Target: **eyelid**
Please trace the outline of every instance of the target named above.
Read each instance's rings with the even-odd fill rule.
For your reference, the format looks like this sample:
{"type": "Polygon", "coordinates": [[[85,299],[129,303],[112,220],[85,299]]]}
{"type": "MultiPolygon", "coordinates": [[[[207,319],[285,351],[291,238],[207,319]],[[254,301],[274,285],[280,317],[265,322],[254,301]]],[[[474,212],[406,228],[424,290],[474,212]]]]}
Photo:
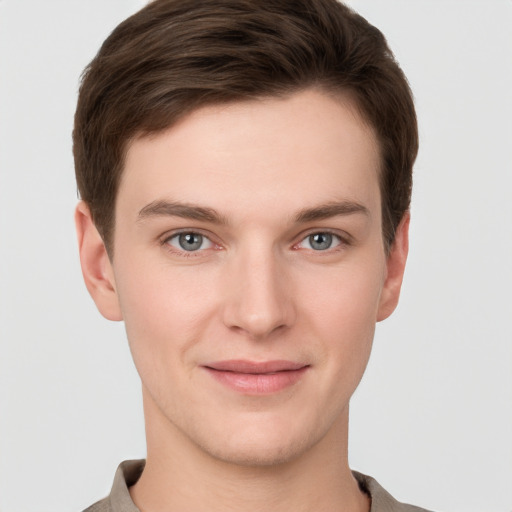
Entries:
{"type": "Polygon", "coordinates": [[[197,234],[209,239],[212,243],[216,243],[213,240],[213,235],[209,232],[200,228],[186,228],[182,228],[172,229],[164,233],[158,237],[161,243],[166,243],[170,239],[181,234],[197,234]]]}
{"type": "MultiPolygon", "coordinates": [[[[168,242],[171,238],[178,236],[183,233],[198,234],[209,240],[215,250],[223,249],[223,245],[216,241],[214,236],[208,231],[198,228],[180,228],[169,231],[158,237],[160,245],[167,246],[168,250],[175,253],[184,254],[189,257],[191,257],[209,249],[202,249],[195,251],[188,251],[171,246],[168,242]]],[[[297,241],[292,244],[292,249],[296,250],[300,248],[299,245],[312,235],[316,234],[327,233],[332,235],[338,239],[340,243],[333,247],[322,251],[312,251],[319,253],[327,253],[342,247],[353,245],[354,241],[353,237],[347,232],[329,228],[311,228],[296,237],[297,241]]]]}
{"type": "Polygon", "coordinates": [[[159,244],[164,247],[171,253],[186,257],[190,257],[199,256],[206,251],[213,249],[218,250],[222,249],[222,246],[214,240],[212,234],[201,229],[197,228],[180,228],[178,229],[172,230],[165,233],[159,237],[159,244]],[[169,243],[170,240],[182,234],[196,234],[201,236],[209,241],[212,247],[210,247],[193,251],[187,251],[174,246],[169,243]]]}
{"type": "Polygon", "coordinates": [[[321,250],[313,251],[319,253],[327,253],[331,251],[335,250],[340,247],[344,247],[349,246],[353,244],[353,237],[345,232],[341,232],[337,230],[326,228],[312,228],[300,234],[300,238],[297,242],[293,244],[293,249],[300,249],[299,245],[311,236],[317,234],[329,234],[338,239],[339,243],[333,247],[322,251],[321,250]]]}

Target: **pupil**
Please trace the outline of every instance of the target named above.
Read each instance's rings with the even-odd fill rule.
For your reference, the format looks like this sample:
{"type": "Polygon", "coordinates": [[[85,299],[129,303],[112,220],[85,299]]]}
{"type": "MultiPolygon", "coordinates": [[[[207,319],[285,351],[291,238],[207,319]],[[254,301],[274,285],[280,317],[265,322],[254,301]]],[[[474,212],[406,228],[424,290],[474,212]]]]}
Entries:
{"type": "Polygon", "coordinates": [[[320,250],[325,250],[331,247],[332,241],[332,235],[328,233],[318,233],[310,236],[310,244],[313,249],[320,250]]]}
{"type": "Polygon", "coordinates": [[[202,235],[191,233],[184,233],[179,236],[179,243],[182,248],[187,251],[191,251],[196,250],[200,248],[202,244],[202,235]]]}

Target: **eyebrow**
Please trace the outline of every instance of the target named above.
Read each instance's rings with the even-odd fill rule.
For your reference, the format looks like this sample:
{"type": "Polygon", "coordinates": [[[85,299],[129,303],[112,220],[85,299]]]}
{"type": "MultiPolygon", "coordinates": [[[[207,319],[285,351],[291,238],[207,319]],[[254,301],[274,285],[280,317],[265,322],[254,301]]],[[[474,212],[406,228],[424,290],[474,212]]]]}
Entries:
{"type": "Polygon", "coordinates": [[[342,201],[338,202],[333,202],[321,205],[311,208],[306,208],[298,212],[295,218],[295,223],[304,223],[331,218],[337,216],[344,216],[361,213],[368,217],[371,215],[368,208],[361,204],[353,201],[342,201]]]}
{"type": "MultiPolygon", "coordinates": [[[[139,212],[138,217],[138,222],[151,217],[168,216],[172,216],[187,219],[208,222],[220,225],[228,225],[227,218],[222,215],[212,208],[185,203],[162,200],[158,200],[150,203],[142,208],[139,212]]],[[[294,222],[298,224],[311,222],[331,218],[337,216],[345,216],[355,214],[363,214],[370,217],[370,211],[362,204],[352,201],[341,201],[323,204],[315,207],[302,209],[295,215],[294,222]]]]}
{"type": "Polygon", "coordinates": [[[171,202],[163,200],[158,200],[152,202],[145,206],[139,211],[138,218],[139,221],[152,217],[165,216],[172,216],[187,219],[208,222],[221,225],[225,225],[228,223],[226,218],[211,208],[194,205],[186,203],[176,202],[171,202]]]}

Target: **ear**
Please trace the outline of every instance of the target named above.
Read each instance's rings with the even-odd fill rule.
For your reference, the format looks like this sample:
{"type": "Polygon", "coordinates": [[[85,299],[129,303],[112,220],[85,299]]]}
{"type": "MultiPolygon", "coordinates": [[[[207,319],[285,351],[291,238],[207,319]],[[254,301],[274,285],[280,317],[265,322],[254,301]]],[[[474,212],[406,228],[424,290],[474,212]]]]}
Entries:
{"type": "Polygon", "coordinates": [[[75,223],[78,241],[80,259],[83,277],[87,288],[101,314],[109,320],[118,321],[123,320],[116,289],[113,269],[103,241],[93,222],[89,208],[85,202],[81,201],[77,206],[75,212],[75,223]]]}
{"type": "Polygon", "coordinates": [[[408,253],[409,243],[409,237],[408,237],[410,218],[410,213],[406,212],[397,228],[392,246],[386,262],[386,277],[381,294],[377,317],[377,321],[382,321],[390,316],[397,306],[399,299],[402,282],[408,253]]]}

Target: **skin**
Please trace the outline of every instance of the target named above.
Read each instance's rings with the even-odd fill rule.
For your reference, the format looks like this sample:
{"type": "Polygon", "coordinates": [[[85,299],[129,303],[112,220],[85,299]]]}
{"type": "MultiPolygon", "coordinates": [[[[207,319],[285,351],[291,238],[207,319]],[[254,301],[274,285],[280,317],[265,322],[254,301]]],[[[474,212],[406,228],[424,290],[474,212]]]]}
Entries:
{"type": "Polygon", "coordinates": [[[141,512],[187,510],[368,511],[369,502],[350,473],[347,454],[349,401],[363,374],[370,352],[376,323],[390,315],[398,301],[408,247],[408,213],[404,218],[388,255],[382,240],[381,201],[378,182],[379,149],[372,129],[365,124],[347,98],[334,98],[315,90],[306,90],[281,99],[266,99],[200,109],[161,134],[132,141],[117,197],[113,260],[109,258],[84,202],[77,205],[76,220],[84,280],[101,313],[110,320],[124,320],[133,357],[142,381],[148,448],[146,469],[138,483],[129,490],[141,512]],[[273,393],[243,392],[225,386],[204,369],[210,362],[236,359],[257,362],[273,360],[297,361],[306,368],[296,382],[273,393]],[[186,252],[180,245],[179,230],[204,236],[200,249],[186,252]],[[321,250],[310,235],[332,233],[332,244],[321,250]]]}

